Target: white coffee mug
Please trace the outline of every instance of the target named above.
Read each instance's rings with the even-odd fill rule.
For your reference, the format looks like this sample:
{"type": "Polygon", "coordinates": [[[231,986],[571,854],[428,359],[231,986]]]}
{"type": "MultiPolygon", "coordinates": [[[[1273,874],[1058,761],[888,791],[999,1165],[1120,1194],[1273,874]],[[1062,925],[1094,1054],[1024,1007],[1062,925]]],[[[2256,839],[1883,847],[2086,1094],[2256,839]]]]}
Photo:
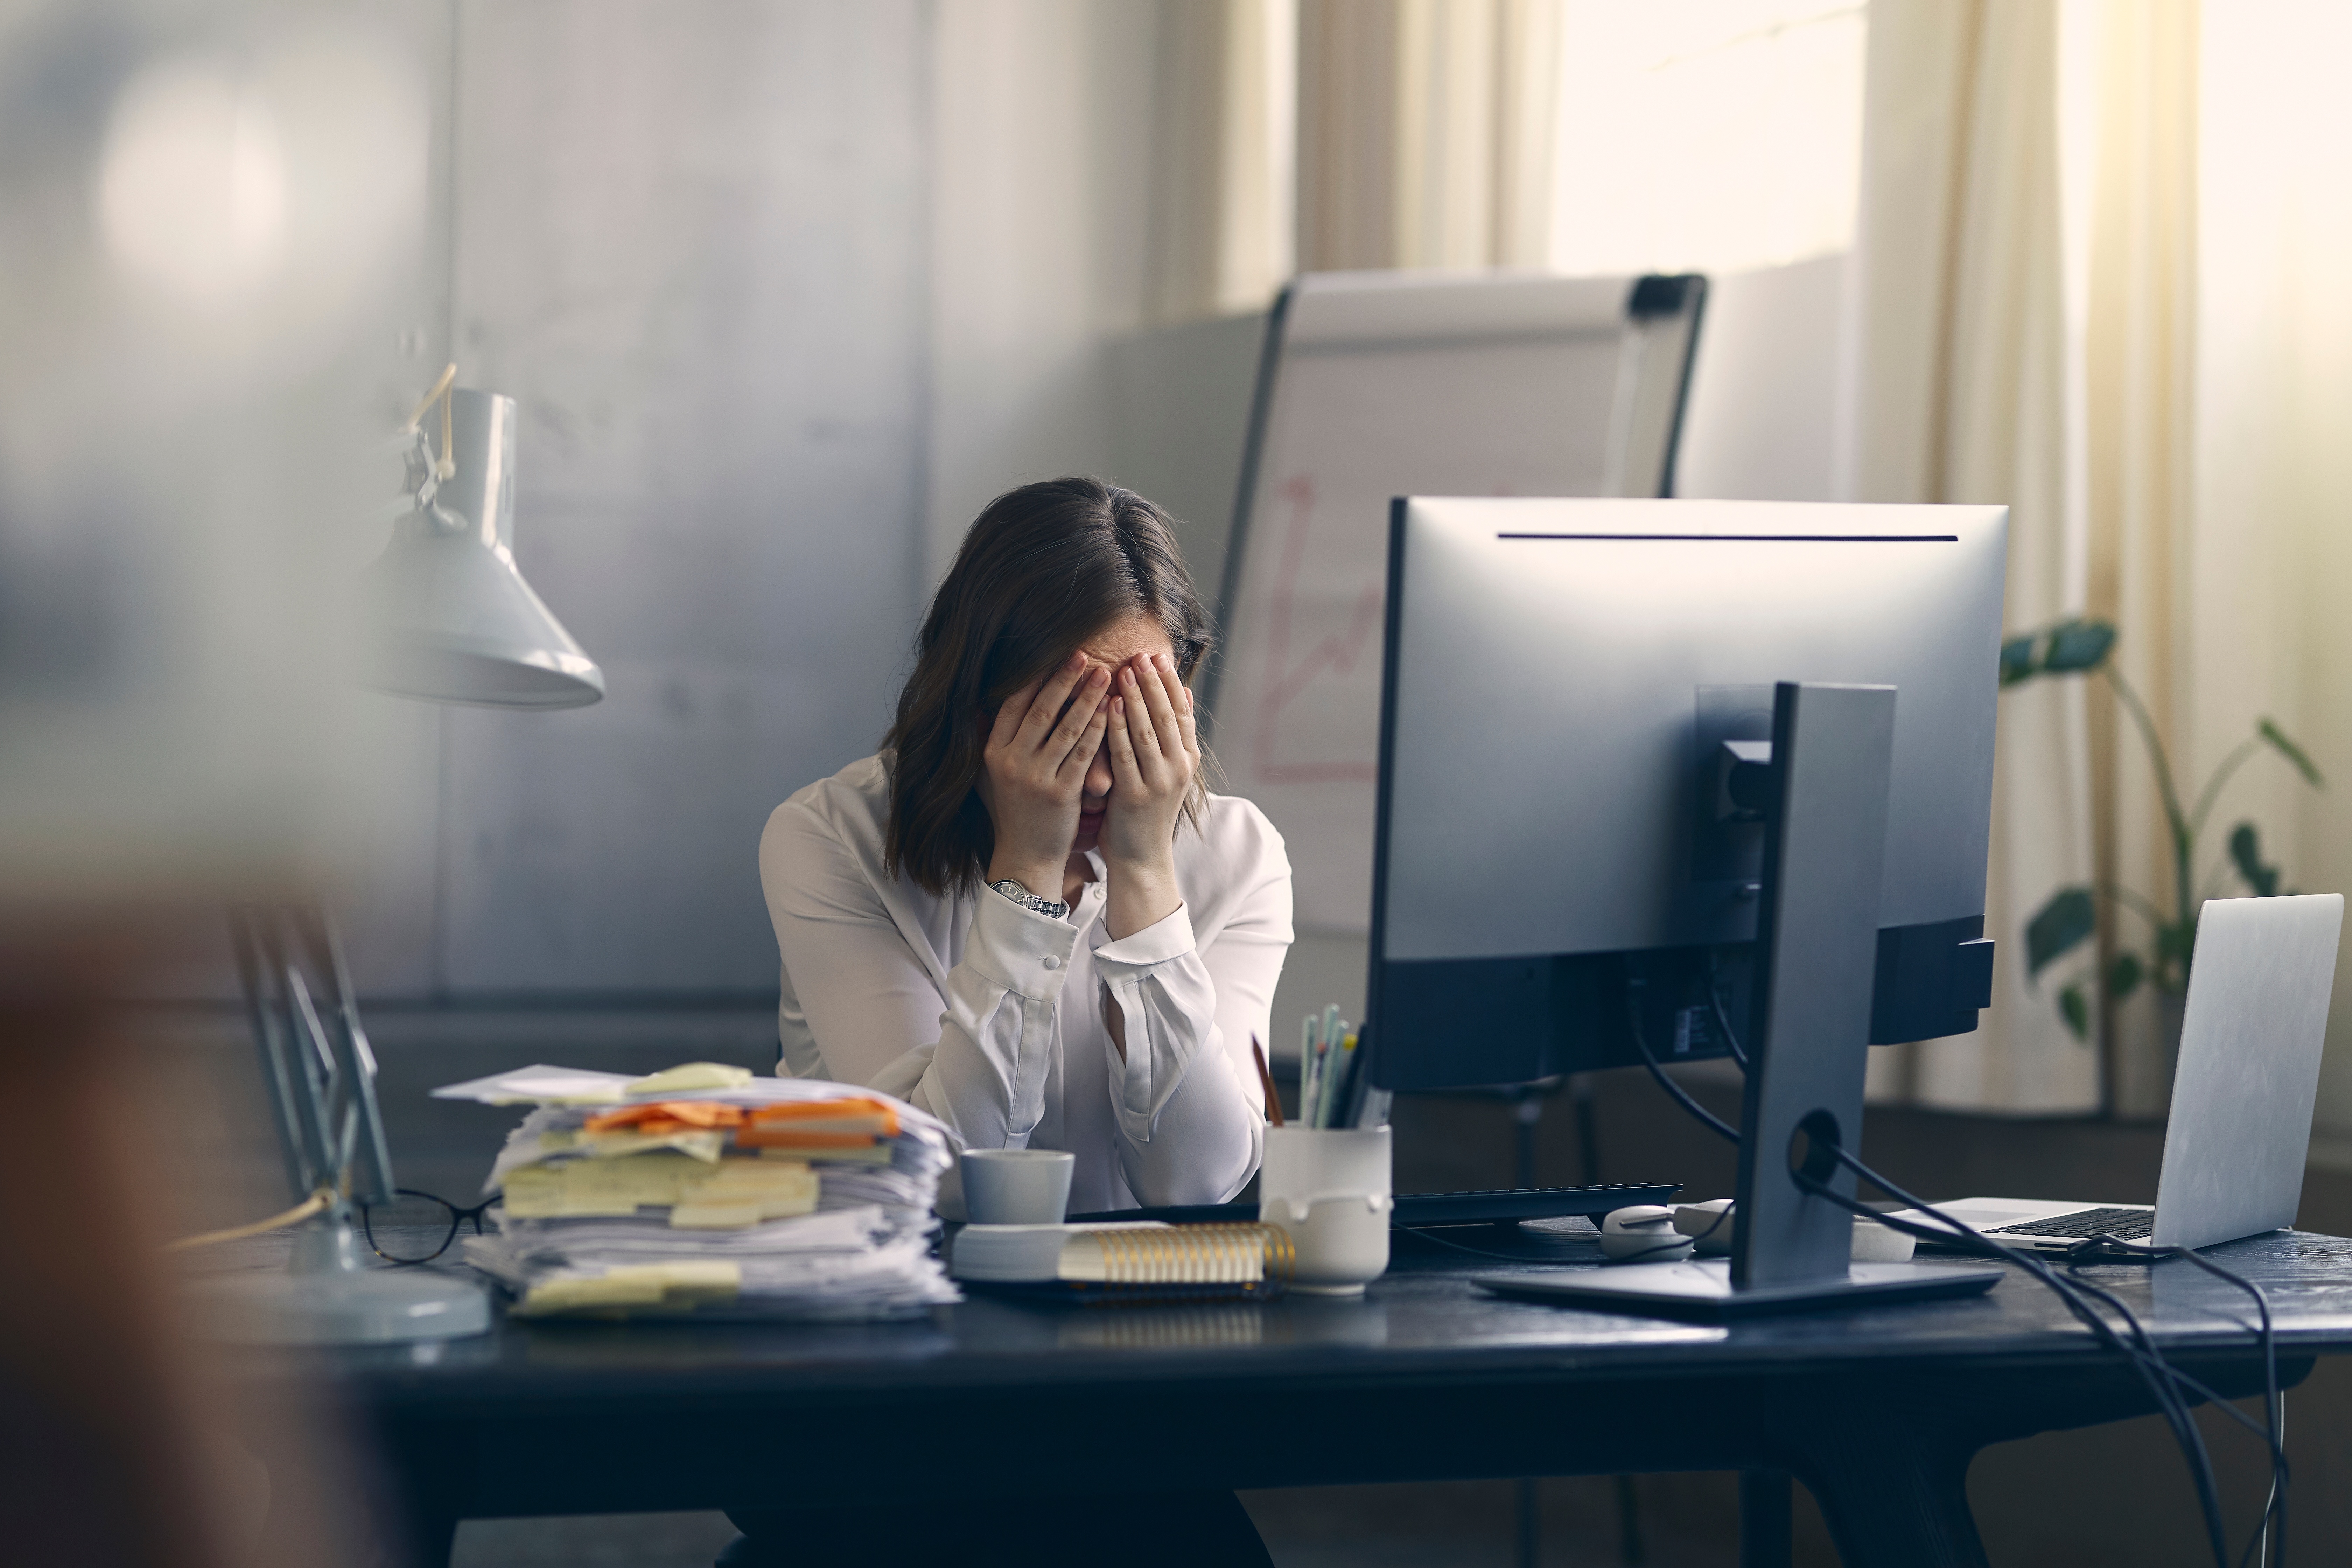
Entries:
{"type": "Polygon", "coordinates": [[[968,1219],[973,1223],[994,1225],[1059,1224],[1065,1217],[1076,1160],[1071,1152],[1036,1149],[983,1149],[965,1151],[961,1159],[962,1190],[968,1219]]]}
{"type": "Polygon", "coordinates": [[[1267,1129],[1264,1163],[1260,1175],[1260,1219],[1289,1235],[1297,1255],[1292,1289],[1308,1294],[1355,1295],[1385,1271],[1389,1258],[1389,1231],[1392,1206],[1390,1128],[1317,1130],[1288,1126],[1267,1129]]]}

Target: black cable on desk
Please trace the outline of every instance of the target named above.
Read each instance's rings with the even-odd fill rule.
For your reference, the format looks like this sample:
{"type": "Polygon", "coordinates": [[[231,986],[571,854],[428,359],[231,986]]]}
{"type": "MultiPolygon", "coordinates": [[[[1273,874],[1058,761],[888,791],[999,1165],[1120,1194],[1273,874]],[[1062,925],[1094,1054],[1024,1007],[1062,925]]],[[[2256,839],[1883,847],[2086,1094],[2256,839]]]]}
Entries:
{"type": "MultiPolygon", "coordinates": [[[[2136,1315],[2114,1294],[2085,1280],[2064,1278],[2029,1252],[2005,1247],[1877,1174],[1842,1145],[1830,1147],[1838,1163],[1912,1209],[1933,1217],[1946,1229],[1930,1229],[1879,1213],[1801,1169],[1790,1172],[1798,1186],[1852,1213],[1905,1233],[1948,1245],[1964,1238],[1983,1255],[2013,1263],[2048,1287],[2101,1342],[2123,1355],[2148,1389],[2175,1436],[2196,1488],[2216,1568],[2231,1568],[2226,1531],[2210,1458],[2182,1391],[2203,1399],[2265,1439],[2273,1464],[2273,1486],[2262,1521],[2241,1563],[2251,1560],[2256,1544],[2266,1542],[2275,1516],[2278,1564],[2285,1563],[2287,1465],[2279,1436],[2273,1321],[2259,1288],[2186,1248],[2158,1249],[2119,1247],[2147,1255],[2182,1256],[2246,1290],[2257,1300],[2266,1372],[2266,1422],[2259,1426],[2204,1384],[2168,1363],[2136,1315]],[[2111,1308],[2124,1321],[2126,1332],[2118,1333],[2093,1302],[2111,1308]]],[[[1736,1143],[1739,1132],[1709,1112],[1664,1073],[1647,1042],[1639,1010],[1640,982],[1634,981],[1629,1014],[1634,1041],[1653,1079],[1696,1120],[1736,1143]]]]}
{"type": "MultiPolygon", "coordinates": [[[[2273,1483],[2256,1534],[2241,1562],[2252,1558],[2256,1546],[2265,1544],[2275,1516],[2280,1553],[2283,1560],[2286,1530],[2286,1494],[2291,1468],[2284,1450],[2283,1395],[2277,1374],[2274,1322],[2263,1291],[2250,1280],[2211,1261],[2195,1249],[2182,1247],[2156,1247],[2105,1235],[2086,1239],[2069,1250],[2070,1261],[2093,1261],[2099,1251],[2116,1252],[2159,1260],[2180,1258],[2245,1291],[2255,1300],[2265,1369],[2265,1426],[2258,1430],[2272,1451],[2273,1483]]],[[[2226,1401],[2214,1402],[2252,1430],[2252,1423],[2226,1401]]]]}
{"type": "Polygon", "coordinates": [[[1392,1229],[1460,1251],[1481,1257],[1516,1263],[1547,1265],[1580,1263],[1587,1261],[1584,1257],[1566,1258],[1556,1256],[1530,1256],[1523,1254],[1508,1254],[1473,1247],[1433,1235],[1428,1229],[1393,1225],[1392,1229]]]}
{"type": "MultiPolygon", "coordinates": [[[[2063,1277],[2034,1255],[2002,1246],[1877,1174],[1843,1146],[1832,1146],[1835,1161],[1896,1200],[1938,1222],[1940,1229],[1919,1226],[1874,1211],[1801,1170],[1790,1173],[1798,1186],[1854,1214],[1910,1235],[1951,1245],[1957,1237],[1972,1243],[1980,1254],[2016,1265],[2051,1289],[2102,1343],[2124,1355],[2158,1403],[2181,1448],[2198,1494],[2217,1568],[2230,1568],[2226,1531],[2210,1457],[2183,1394],[2195,1394],[2264,1439],[2273,1458],[2273,1493],[2261,1523],[2267,1527],[2275,1511],[2278,1563],[2285,1563],[2286,1460],[2276,1433],[2274,1337],[2267,1303],[2257,1287],[2187,1249],[2127,1248],[2149,1257],[2187,1257],[2254,1294],[2259,1303],[2270,1399],[2269,1422],[2259,1425],[2200,1381],[2168,1363],[2137,1317],[2113,1293],[2085,1280],[2063,1277]],[[2126,1327],[2121,1334],[2099,1314],[2095,1301],[2115,1311],[2126,1327]]],[[[2241,1562],[2248,1561],[2265,1532],[2259,1527],[2241,1562]]]]}
{"type": "MultiPolygon", "coordinates": [[[[1393,1230],[1405,1232],[1465,1253],[1506,1261],[1543,1265],[1584,1264],[1588,1259],[1507,1254],[1466,1246],[1411,1226],[1392,1226],[1393,1230]]],[[[1713,1236],[1734,1211],[1728,1205],[1716,1214],[1706,1229],[1696,1236],[1676,1236],[1675,1239],[1622,1258],[1605,1259],[1611,1265],[1634,1262],[1654,1255],[1682,1252],[1686,1246],[1694,1249],[1696,1244],[1713,1236]]]]}

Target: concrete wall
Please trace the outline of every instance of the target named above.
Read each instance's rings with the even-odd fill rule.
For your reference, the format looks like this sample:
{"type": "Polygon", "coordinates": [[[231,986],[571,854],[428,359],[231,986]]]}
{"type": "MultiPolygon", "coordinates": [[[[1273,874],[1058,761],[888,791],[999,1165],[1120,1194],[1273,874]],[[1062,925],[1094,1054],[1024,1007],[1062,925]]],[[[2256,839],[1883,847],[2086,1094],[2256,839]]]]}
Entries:
{"type": "Polygon", "coordinates": [[[464,383],[520,399],[519,560],[530,582],[606,671],[611,695],[597,707],[554,714],[415,710],[404,805],[376,825],[347,910],[362,988],[385,997],[749,994],[773,990],[777,964],[753,861],[761,823],[785,794],[873,749],[900,673],[920,584],[927,405],[929,9],[915,0],[629,3],[625,0],[457,0],[446,65],[446,318],[416,325],[418,382],[428,382],[447,342],[464,383]]]}

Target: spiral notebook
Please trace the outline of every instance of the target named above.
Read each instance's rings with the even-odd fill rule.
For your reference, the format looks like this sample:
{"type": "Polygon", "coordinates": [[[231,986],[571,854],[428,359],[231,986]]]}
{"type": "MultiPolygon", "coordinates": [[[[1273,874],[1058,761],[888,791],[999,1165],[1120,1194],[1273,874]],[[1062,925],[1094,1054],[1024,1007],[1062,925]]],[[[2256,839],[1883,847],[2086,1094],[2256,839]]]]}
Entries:
{"type": "Polygon", "coordinates": [[[1173,1225],[1147,1221],[1088,1225],[966,1226],[954,1237],[949,1272],[961,1282],[1047,1299],[1108,1303],[1164,1300],[1264,1300],[1280,1295],[1291,1281],[1296,1258],[1289,1237],[1277,1227],[1258,1224],[1173,1225]]]}

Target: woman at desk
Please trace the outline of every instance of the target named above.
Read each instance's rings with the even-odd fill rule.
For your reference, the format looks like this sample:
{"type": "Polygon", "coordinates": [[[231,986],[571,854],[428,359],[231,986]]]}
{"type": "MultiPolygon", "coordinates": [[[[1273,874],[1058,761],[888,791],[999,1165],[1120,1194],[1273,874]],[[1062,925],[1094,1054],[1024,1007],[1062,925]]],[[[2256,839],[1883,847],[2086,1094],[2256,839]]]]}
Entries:
{"type": "Polygon", "coordinates": [[[1211,645],[1211,628],[1163,511],[1139,495],[1087,478],[1025,485],[992,501],[972,525],[921,626],[917,660],[881,752],[795,794],[772,814],[761,843],[761,876],[782,959],[780,1072],[867,1084],[939,1115],[970,1148],[1038,1147],[1075,1153],[1071,1212],[1231,1200],[1259,1166],[1265,1131],[1250,1038],[1267,1035],[1271,997],[1292,935],[1289,869],[1280,835],[1249,801],[1207,792],[1188,680],[1211,645]]]}

